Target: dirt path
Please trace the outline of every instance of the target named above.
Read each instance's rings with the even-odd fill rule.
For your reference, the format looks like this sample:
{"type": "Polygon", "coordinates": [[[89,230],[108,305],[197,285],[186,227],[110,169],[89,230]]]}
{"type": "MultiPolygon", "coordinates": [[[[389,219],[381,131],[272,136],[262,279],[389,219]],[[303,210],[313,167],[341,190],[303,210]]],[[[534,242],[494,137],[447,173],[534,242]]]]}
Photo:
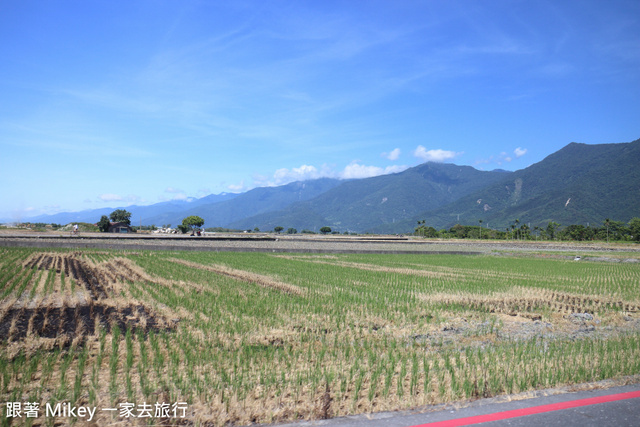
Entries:
{"type": "Polygon", "coordinates": [[[511,255],[534,252],[559,257],[573,258],[577,254],[596,254],[592,256],[583,256],[584,260],[640,262],[640,246],[635,244],[567,242],[539,242],[452,240],[431,240],[405,237],[381,236],[372,237],[364,236],[311,236],[301,235],[291,236],[231,234],[222,234],[205,237],[173,236],[158,236],[145,234],[124,236],[99,233],[86,233],[78,237],[74,237],[52,233],[8,233],[6,231],[0,234],[0,246],[11,247],[32,247],[89,248],[134,250],[222,251],[312,253],[369,253],[392,254],[396,253],[413,254],[486,254],[499,252],[511,255]]]}

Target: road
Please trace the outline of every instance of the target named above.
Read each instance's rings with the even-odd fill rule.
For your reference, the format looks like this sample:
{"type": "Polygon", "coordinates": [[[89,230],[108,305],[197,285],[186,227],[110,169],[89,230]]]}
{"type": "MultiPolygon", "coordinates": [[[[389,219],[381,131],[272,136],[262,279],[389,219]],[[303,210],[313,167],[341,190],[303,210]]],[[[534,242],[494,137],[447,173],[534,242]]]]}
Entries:
{"type": "Polygon", "coordinates": [[[640,426],[640,383],[631,385],[587,391],[545,395],[528,399],[505,401],[498,401],[503,399],[485,399],[472,402],[466,407],[459,409],[445,407],[438,410],[434,408],[425,408],[415,411],[391,412],[287,424],[278,427],[308,427],[312,426],[339,427],[446,427],[480,425],[484,427],[536,427],[540,426],[577,427],[600,427],[604,426],[631,427],[640,426]]]}

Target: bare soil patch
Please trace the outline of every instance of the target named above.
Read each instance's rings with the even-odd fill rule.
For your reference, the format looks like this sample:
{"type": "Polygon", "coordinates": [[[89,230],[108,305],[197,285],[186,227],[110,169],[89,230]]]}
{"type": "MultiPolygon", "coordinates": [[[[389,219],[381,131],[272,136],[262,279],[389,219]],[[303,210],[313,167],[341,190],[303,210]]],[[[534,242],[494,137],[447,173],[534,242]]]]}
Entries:
{"type": "Polygon", "coordinates": [[[129,328],[134,329],[141,329],[146,333],[152,330],[162,330],[161,320],[144,305],[130,305],[123,307],[112,306],[100,303],[78,305],[74,307],[69,306],[59,307],[44,306],[33,308],[11,308],[5,312],[0,322],[0,336],[5,337],[8,342],[14,342],[29,336],[53,339],[58,339],[61,344],[70,344],[75,338],[98,334],[101,327],[109,333],[113,327],[118,327],[123,331],[129,328]]]}
{"type": "MultiPolygon", "coordinates": [[[[80,288],[74,293],[68,293],[65,298],[42,295],[47,291],[40,286],[33,298],[26,298],[24,294],[18,298],[8,299],[0,304],[0,336],[2,340],[20,347],[25,339],[30,340],[30,346],[38,348],[67,347],[73,343],[82,344],[91,336],[96,336],[103,330],[110,333],[115,326],[122,331],[141,329],[146,337],[147,332],[171,329],[176,322],[170,322],[147,305],[134,299],[124,299],[115,290],[121,287],[123,281],[151,280],[151,278],[134,270],[129,260],[117,258],[98,264],[94,263],[80,253],[47,253],[34,253],[23,264],[23,268],[48,271],[55,270],[55,282],[60,283],[63,279],[68,282],[75,281],[80,288]]],[[[52,295],[59,295],[58,290],[54,289],[52,295]]]]}

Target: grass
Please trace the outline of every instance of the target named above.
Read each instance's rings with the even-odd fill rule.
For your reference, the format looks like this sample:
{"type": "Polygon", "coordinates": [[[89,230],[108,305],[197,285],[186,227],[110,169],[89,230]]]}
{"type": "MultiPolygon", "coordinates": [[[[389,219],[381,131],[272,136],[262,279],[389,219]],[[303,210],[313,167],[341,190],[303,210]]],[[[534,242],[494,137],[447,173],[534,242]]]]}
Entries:
{"type": "Polygon", "coordinates": [[[37,396],[42,404],[66,400],[104,408],[121,402],[146,403],[185,401],[191,406],[193,422],[211,422],[218,425],[310,419],[419,406],[640,374],[640,339],[638,328],[640,266],[628,263],[575,262],[556,259],[499,256],[411,255],[305,255],[252,253],[56,251],[0,248],[0,321],[9,337],[0,344],[0,400],[37,396]],[[81,317],[69,339],[40,337],[54,306],[80,306],[91,300],[93,317],[81,317]],[[32,307],[31,326],[21,335],[11,308],[32,307]],[[64,265],[80,265],[87,276],[96,278],[107,297],[92,288],[93,279],[84,279],[64,265]],[[570,313],[592,313],[593,320],[575,322],[570,313]],[[97,322],[99,310],[110,313],[106,324],[97,322]]]}

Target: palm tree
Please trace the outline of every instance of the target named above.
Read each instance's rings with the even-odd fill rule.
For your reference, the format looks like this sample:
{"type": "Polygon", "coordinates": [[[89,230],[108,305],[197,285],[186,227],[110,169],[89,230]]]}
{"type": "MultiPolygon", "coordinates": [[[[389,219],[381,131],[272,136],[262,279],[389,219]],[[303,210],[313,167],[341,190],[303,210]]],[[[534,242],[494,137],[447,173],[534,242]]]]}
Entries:
{"type": "Polygon", "coordinates": [[[609,231],[610,219],[608,218],[605,219],[605,224],[607,228],[607,243],[609,243],[609,231]]]}
{"type": "Polygon", "coordinates": [[[480,240],[482,237],[482,224],[483,220],[481,219],[479,220],[480,228],[480,240]]]}

